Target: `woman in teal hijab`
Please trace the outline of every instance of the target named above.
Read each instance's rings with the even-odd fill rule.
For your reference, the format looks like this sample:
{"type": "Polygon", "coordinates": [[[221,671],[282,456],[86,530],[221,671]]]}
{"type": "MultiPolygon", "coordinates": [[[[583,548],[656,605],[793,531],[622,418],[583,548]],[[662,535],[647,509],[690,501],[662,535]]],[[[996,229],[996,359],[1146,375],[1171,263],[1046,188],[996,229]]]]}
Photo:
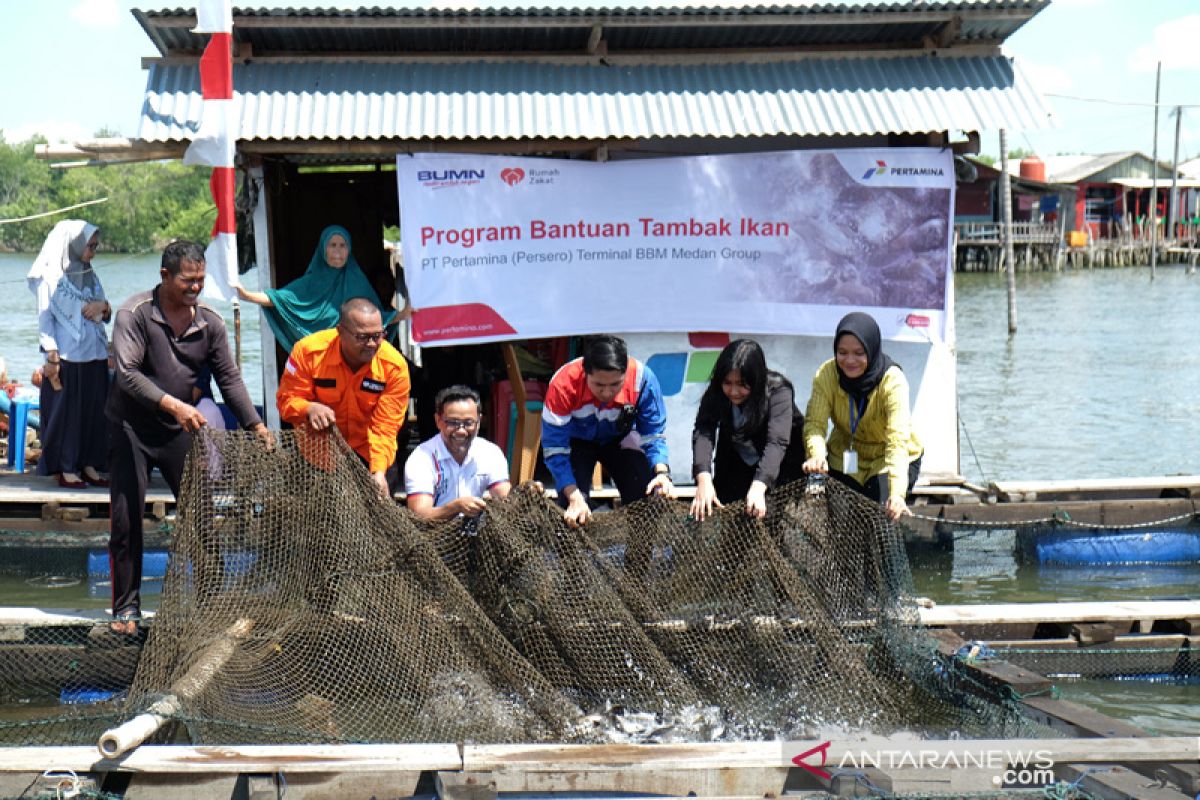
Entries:
{"type": "Polygon", "coordinates": [[[304,275],[280,289],[268,289],[264,292],[252,292],[239,285],[235,287],[241,299],[262,306],[267,320],[277,340],[288,352],[299,339],[318,331],[336,327],[338,320],[340,307],[346,300],[356,297],[364,297],[372,301],[381,311],[385,328],[393,322],[397,312],[385,310],[374,289],[351,252],[351,238],[346,228],[330,224],[321,234],[319,243],[304,275]]]}

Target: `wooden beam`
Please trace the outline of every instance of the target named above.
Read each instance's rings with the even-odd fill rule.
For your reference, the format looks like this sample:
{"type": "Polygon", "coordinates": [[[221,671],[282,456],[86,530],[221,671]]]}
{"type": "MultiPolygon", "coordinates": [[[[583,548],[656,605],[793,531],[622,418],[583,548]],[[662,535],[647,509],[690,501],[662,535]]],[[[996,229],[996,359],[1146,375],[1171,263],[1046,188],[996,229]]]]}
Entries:
{"type": "Polygon", "coordinates": [[[998,496],[1002,498],[1015,495],[1028,495],[1143,491],[1182,490],[1191,490],[1200,493],[1200,475],[1136,477],[1128,478],[1059,480],[995,481],[990,484],[991,490],[998,496]]]}
{"type": "Polygon", "coordinates": [[[348,744],[335,745],[142,746],[122,758],[113,760],[100,758],[94,746],[0,748],[0,772],[55,769],[82,772],[105,771],[175,773],[259,773],[292,772],[298,773],[395,772],[461,769],[461,762],[457,744],[348,744]]]}
{"type": "MultiPolygon", "coordinates": [[[[622,771],[634,769],[659,769],[678,770],[764,768],[787,766],[789,752],[799,754],[814,748],[822,748],[827,742],[801,741],[785,743],[767,742],[619,745],[463,745],[463,769],[478,772],[526,770],[532,772],[595,771],[622,771]]],[[[1072,739],[913,740],[909,738],[870,737],[864,740],[828,742],[826,763],[835,765],[864,753],[929,753],[960,764],[998,752],[1011,753],[1022,749],[1037,750],[1056,762],[1081,762],[1085,763],[1186,761],[1200,759],[1200,738],[1193,736],[1171,737],[1139,737],[1072,739]]]]}
{"type": "Polygon", "coordinates": [[[1109,800],[1194,800],[1191,794],[1185,795],[1172,786],[1149,780],[1143,775],[1116,764],[1094,765],[1065,764],[1058,768],[1060,777],[1087,792],[1087,796],[1109,800]]]}
{"type": "Polygon", "coordinates": [[[1136,601],[1029,603],[965,605],[943,605],[919,609],[922,625],[950,627],[963,624],[992,624],[1057,622],[1061,623],[1180,619],[1188,619],[1200,615],[1200,601],[1194,600],[1177,601],[1136,601]]]}
{"type": "Polygon", "coordinates": [[[628,139],[595,140],[585,139],[457,140],[411,140],[387,139],[352,141],[341,141],[324,139],[304,140],[256,140],[239,142],[238,152],[249,155],[302,157],[306,155],[355,156],[368,156],[381,157],[392,163],[400,153],[467,153],[529,155],[556,152],[590,152],[602,143],[614,150],[634,150],[641,144],[640,140],[628,139]]]}
{"type": "Polygon", "coordinates": [[[596,23],[592,27],[590,31],[585,51],[589,54],[595,55],[603,40],[603,24],[596,23]]]}
{"type": "MultiPolygon", "coordinates": [[[[1077,740],[1094,742],[1113,741],[1119,738],[1145,737],[1145,741],[1154,741],[1146,732],[1134,725],[1109,717],[1077,703],[1045,697],[1027,697],[1022,699],[1022,704],[1031,716],[1052,728],[1071,736],[1094,737],[1110,737],[1105,739],[1085,738],[1077,740]]],[[[1172,781],[1194,796],[1200,792],[1200,752],[1196,756],[1185,758],[1165,755],[1160,759],[1133,762],[1129,759],[1110,759],[1114,761],[1131,762],[1141,774],[1153,777],[1159,770],[1172,781]]],[[[1200,750],[1200,738],[1196,738],[1197,746],[1200,750]]],[[[1077,761],[1065,757],[1062,761],[1077,761]]]]}
{"type": "MultiPolygon", "coordinates": [[[[1064,500],[1033,502],[1014,500],[992,504],[968,503],[930,504],[917,511],[925,516],[937,516],[939,520],[949,524],[957,522],[990,523],[1005,525],[1027,523],[1032,520],[1053,520],[1055,516],[1065,514],[1073,521],[1082,526],[1105,527],[1119,525],[1150,525],[1172,517],[1183,517],[1179,524],[1184,525],[1189,517],[1200,513],[1199,499],[1177,498],[1145,498],[1102,500],[1064,500]]],[[[913,520],[909,524],[921,523],[926,520],[913,520]]]]}
{"type": "MultiPolygon", "coordinates": [[[[846,46],[838,44],[728,48],[691,48],[612,51],[603,40],[595,54],[584,49],[560,51],[517,51],[511,50],[468,52],[450,51],[397,53],[393,52],[303,50],[259,51],[249,59],[237,59],[235,66],[235,83],[238,64],[295,63],[422,64],[461,64],[465,62],[504,63],[526,63],[575,66],[599,63],[601,57],[607,65],[634,66],[675,65],[683,66],[734,63],[790,63],[811,60],[841,60],[847,57],[846,46]]],[[[876,58],[926,57],[927,53],[919,39],[865,44],[854,48],[855,55],[876,58]]],[[[999,42],[973,41],[954,45],[946,55],[957,57],[982,57],[1000,55],[999,42]]],[[[193,51],[180,51],[161,57],[146,57],[142,59],[143,70],[155,65],[170,66],[188,66],[198,63],[200,54],[193,51]]]]}
{"type": "Polygon", "coordinates": [[[962,23],[962,15],[955,14],[941,26],[937,32],[924,38],[924,44],[927,49],[942,49],[948,47],[957,40],[961,33],[962,23]]]}
{"type": "Polygon", "coordinates": [[[42,160],[86,159],[90,162],[107,163],[126,163],[138,161],[170,159],[181,157],[187,146],[188,142],[146,142],[141,140],[114,138],[115,139],[85,140],[70,144],[40,144],[35,147],[35,156],[42,160]]]}

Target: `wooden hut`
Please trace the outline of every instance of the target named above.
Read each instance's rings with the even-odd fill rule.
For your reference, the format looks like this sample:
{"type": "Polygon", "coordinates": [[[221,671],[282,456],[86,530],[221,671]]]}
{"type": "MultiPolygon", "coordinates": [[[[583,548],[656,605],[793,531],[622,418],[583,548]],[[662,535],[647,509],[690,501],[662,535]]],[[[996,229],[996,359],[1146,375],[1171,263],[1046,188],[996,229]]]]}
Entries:
{"type": "MultiPolygon", "coordinates": [[[[516,8],[486,4],[470,8],[234,8],[234,79],[237,143],[260,274],[267,285],[283,286],[303,271],[321,227],[334,219],[350,228],[359,262],[386,296],[394,287],[380,232],[400,221],[393,163],[400,153],[459,152],[615,160],[660,156],[819,148],[940,146],[977,153],[980,130],[1039,128],[1047,122],[1048,109],[1015,63],[1000,52],[1003,41],[1048,5],[1048,0],[955,0],[933,4],[884,4],[845,0],[819,4],[703,7],[668,3],[636,9],[620,6],[516,8]]],[[[143,61],[148,73],[140,130],[135,139],[80,142],[72,147],[48,146],[43,156],[95,160],[180,157],[197,129],[201,104],[197,62],[208,37],[190,32],[197,20],[190,9],[133,11],[161,55],[143,61]]],[[[913,412],[929,421],[930,431],[926,470],[956,475],[958,455],[952,354],[932,372],[944,386],[935,405],[913,412]]],[[[279,353],[264,347],[264,387],[273,396],[279,353]]]]}
{"type": "MultiPolygon", "coordinates": [[[[1072,155],[1047,157],[1046,164],[1048,181],[1060,184],[1072,184],[1075,188],[1073,202],[1065,204],[1063,211],[1068,229],[1086,231],[1092,239],[1146,238],[1149,234],[1152,189],[1157,188],[1154,217],[1162,220],[1166,216],[1173,174],[1177,184],[1192,188],[1200,185],[1198,181],[1184,179],[1180,184],[1178,176],[1167,163],[1159,162],[1156,170],[1153,160],[1140,152],[1128,151],[1096,155],[1072,155]]],[[[1176,211],[1176,220],[1188,207],[1186,198],[1176,211]]]]}

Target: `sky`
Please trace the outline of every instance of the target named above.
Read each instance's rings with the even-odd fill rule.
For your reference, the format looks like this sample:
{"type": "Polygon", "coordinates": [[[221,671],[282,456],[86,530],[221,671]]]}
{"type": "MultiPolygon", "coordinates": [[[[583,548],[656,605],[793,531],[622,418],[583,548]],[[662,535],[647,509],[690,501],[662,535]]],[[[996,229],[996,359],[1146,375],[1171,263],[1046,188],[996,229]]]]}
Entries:
{"type": "MultiPolygon", "coordinates": [[[[1005,52],[1016,57],[1036,87],[1046,95],[1060,127],[1041,131],[1009,131],[1009,146],[1047,155],[1139,150],[1149,155],[1153,146],[1153,106],[1156,63],[1163,63],[1159,132],[1159,158],[1169,163],[1174,145],[1174,105],[1193,104],[1183,112],[1180,161],[1200,156],[1200,0],[1053,0],[1050,5],[1005,42],[1005,52]]],[[[0,0],[0,73],[3,77],[0,128],[7,142],[22,141],[39,132],[55,142],[89,138],[102,128],[122,136],[135,136],[146,75],[140,67],[141,57],[158,54],[130,13],[129,0],[0,0]]],[[[997,133],[983,132],[983,153],[999,154],[997,133]]],[[[188,0],[137,3],[153,9],[191,6],[188,0]]],[[[329,6],[377,5],[372,2],[347,3],[330,0],[329,6]]],[[[249,3],[254,7],[290,4],[265,2],[249,3]]]]}

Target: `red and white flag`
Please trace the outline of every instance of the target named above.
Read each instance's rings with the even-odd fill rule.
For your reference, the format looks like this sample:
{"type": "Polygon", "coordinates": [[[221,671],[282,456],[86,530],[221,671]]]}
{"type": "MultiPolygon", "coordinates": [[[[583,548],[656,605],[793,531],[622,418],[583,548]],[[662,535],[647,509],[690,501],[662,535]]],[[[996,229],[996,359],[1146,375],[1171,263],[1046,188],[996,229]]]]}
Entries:
{"type": "Polygon", "coordinates": [[[197,0],[197,25],[193,32],[212,34],[200,61],[200,78],[202,97],[202,115],[199,129],[183,158],[184,164],[212,166],[211,191],[218,211],[212,240],[206,250],[206,297],[229,301],[237,296],[232,287],[237,281],[238,269],[235,208],[235,128],[232,71],[232,0],[197,0]]]}

